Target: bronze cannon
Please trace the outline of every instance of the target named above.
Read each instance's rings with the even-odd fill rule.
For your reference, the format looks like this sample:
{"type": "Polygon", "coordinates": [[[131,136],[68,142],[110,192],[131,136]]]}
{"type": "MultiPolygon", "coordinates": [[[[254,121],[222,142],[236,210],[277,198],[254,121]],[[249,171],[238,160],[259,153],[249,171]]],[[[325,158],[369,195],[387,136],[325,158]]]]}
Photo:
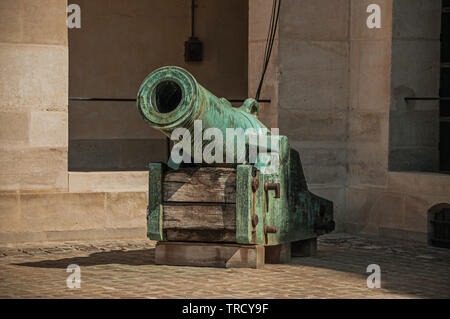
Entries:
{"type": "MultiPolygon", "coordinates": [[[[290,148],[287,137],[273,134],[265,125],[258,120],[259,104],[255,99],[247,99],[240,108],[235,108],[226,99],[217,97],[200,85],[190,73],[179,67],[168,66],[156,70],[145,79],[139,90],[137,104],[140,113],[149,125],[170,137],[179,127],[195,134],[195,124],[201,123],[200,134],[213,127],[221,133],[222,144],[241,138],[245,145],[243,155],[234,146],[230,157],[222,156],[212,163],[200,162],[193,160],[188,163],[177,163],[171,158],[168,165],[152,162],[149,167],[148,237],[153,240],[165,241],[212,242],[262,245],[269,246],[314,239],[320,235],[334,230],[333,203],[309,192],[298,152],[290,148]],[[261,132],[267,137],[264,151],[257,154],[253,162],[248,159],[255,142],[248,130],[261,132]],[[239,136],[229,134],[229,128],[245,130],[239,136]]],[[[205,147],[205,140],[196,144],[192,138],[193,151],[184,158],[194,158],[195,147],[205,147]]]]}

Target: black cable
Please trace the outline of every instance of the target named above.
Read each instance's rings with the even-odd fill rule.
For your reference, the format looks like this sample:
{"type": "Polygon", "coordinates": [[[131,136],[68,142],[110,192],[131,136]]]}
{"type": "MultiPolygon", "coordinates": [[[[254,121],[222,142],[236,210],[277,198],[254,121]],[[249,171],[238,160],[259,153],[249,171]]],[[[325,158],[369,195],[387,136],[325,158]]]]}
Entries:
{"type": "Polygon", "coordinates": [[[267,38],[265,49],[263,64],[267,60],[269,44],[270,41],[268,40],[272,38],[273,28],[273,26],[275,15],[276,10],[275,3],[276,5],[275,0],[273,3],[271,16],[270,21],[267,38]]]}
{"type": "Polygon", "coordinates": [[[281,4],[281,0],[273,0],[272,12],[271,16],[266,44],[264,56],[262,72],[261,77],[256,94],[255,99],[259,100],[265,76],[269,63],[270,59],[277,28],[278,23],[281,4]]]}
{"type": "Polygon", "coordinates": [[[268,32],[265,49],[263,61],[262,68],[261,78],[258,86],[255,99],[258,100],[260,96],[265,75],[267,66],[266,63],[268,59],[270,44],[273,34],[273,28],[275,16],[276,8],[276,0],[273,0],[272,11],[269,25],[268,32]]]}
{"type": "Polygon", "coordinates": [[[192,0],[191,3],[191,37],[194,37],[195,23],[195,0],[192,0]]]}

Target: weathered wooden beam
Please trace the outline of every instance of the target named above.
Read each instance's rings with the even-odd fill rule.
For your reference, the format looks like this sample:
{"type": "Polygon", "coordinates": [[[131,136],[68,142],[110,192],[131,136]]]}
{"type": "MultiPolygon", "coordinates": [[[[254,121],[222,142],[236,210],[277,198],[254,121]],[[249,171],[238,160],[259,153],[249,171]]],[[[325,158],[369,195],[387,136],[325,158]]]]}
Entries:
{"type": "Polygon", "coordinates": [[[163,202],[183,202],[216,203],[236,203],[236,169],[232,168],[208,167],[201,167],[199,168],[185,168],[181,170],[167,172],[164,177],[163,186],[163,202]]]}
{"type": "Polygon", "coordinates": [[[208,230],[227,230],[236,231],[236,208],[235,204],[225,205],[227,204],[217,205],[185,204],[177,205],[166,205],[163,206],[163,224],[164,229],[185,229],[208,230]]]}
{"type": "Polygon", "coordinates": [[[225,243],[236,243],[236,235],[235,231],[221,230],[200,230],[178,229],[165,229],[166,239],[169,241],[202,242],[225,243]]]}
{"type": "Polygon", "coordinates": [[[155,263],[157,264],[187,266],[203,266],[229,268],[262,268],[264,265],[265,253],[264,246],[258,245],[221,244],[199,243],[172,242],[158,242],[155,251],[155,263]]]}
{"type": "Polygon", "coordinates": [[[211,242],[236,242],[236,209],[235,204],[191,204],[181,203],[176,205],[164,205],[163,212],[163,224],[167,240],[174,241],[188,241],[211,242]]]}

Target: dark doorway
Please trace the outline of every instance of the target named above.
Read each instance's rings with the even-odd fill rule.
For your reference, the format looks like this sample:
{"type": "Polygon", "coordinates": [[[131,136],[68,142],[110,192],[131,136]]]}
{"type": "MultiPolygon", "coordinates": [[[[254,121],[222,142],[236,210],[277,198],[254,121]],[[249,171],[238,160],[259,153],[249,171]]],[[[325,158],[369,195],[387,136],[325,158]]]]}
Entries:
{"type": "MultiPolygon", "coordinates": [[[[440,92],[440,96],[445,98],[450,97],[450,0],[444,0],[443,3],[442,17],[441,32],[441,61],[440,92]]],[[[440,107],[440,171],[450,173],[450,99],[441,100],[440,107]]]]}
{"type": "Polygon", "coordinates": [[[432,207],[428,212],[428,243],[433,246],[445,248],[450,248],[450,204],[439,204],[432,207]]]}

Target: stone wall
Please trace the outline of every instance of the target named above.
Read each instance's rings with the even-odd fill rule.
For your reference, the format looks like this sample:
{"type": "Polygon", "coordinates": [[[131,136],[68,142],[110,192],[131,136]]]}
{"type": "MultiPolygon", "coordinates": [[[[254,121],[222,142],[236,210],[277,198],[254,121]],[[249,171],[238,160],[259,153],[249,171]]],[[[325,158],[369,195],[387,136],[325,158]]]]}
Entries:
{"type": "MultiPolygon", "coordinates": [[[[437,95],[438,79],[439,50],[436,46],[436,36],[439,32],[439,15],[440,1],[411,1],[395,0],[393,6],[392,1],[375,1],[382,6],[383,26],[379,31],[366,30],[358,39],[352,38],[352,48],[350,76],[351,86],[356,94],[351,94],[350,105],[350,125],[348,151],[349,161],[349,182],[347,198],[346,231],[413,240],[427,241],[427,212],[433,205],[450,201],[450,175],[407,172],[392,172],[392,170],[433,170],[437,168],[437,136],[439,112],[435,103],[405,103],[403,98],[409,95],[424,96],[437,95]]],[[[357,16],[361,16],[365,8],[360,8],[357,16]]],[[[356,23],[352,19],[352,30],[356,23]]]]}
{"type": "MultiPolygon", "coordinates": [[[[32,241],[69,240],[145,236],[146,192],[142,189],[126,187],[129,182],[118,176],[113,179],[120,188],[110,189],[95,181],[96,190],[78,189],[76,181],[71,183],[67,164],[68,136],[68,47],[66,20],[66,2],[61,0],[16,0],[18,1],[0,1],[0,98],[0,243],[32,241]]],[[[83,184],[90,185],[84,180],[83,184]]]]}
{"type": "MultiPolygon", "coordinates": [[[[147,75],[156,69],[168,65],[175,65],[185,68],[195,76],[199,83],[218,96],[233,99],[243,99],[247,97],[247,58],[248,2],[240,0],[197,0],[195,12],[195,34],[204,44],[204,57],[202,62],[184,62],[184,43],[191,34],[191,0],[160,0],[156,1],[140,0],[70,0],[80,5],[82,12],[82,28],[69,30],[70,66],[70,97],[135,98],[140,85],[147,75]]],[[[90,171],[113,170],[144,170],[150,161],[167,161],[168,153],[166,138],[144,122],[137,110],[134,102],[85,102],[71,101],[69,109],[69,169],[90,171]]]]}
{"type": "MultiPolygon", "coordinates": [[[[395,88],[395,61],[396,26],[392,32],[393,0],[283,0],[279,32],[262,96],[273,101],[263,106],[261,118],[270,127],[280,127],[280,133],[288,136],[292,146],[299,150],[310,189],[319,195],[334,201],[337,229],[357,233],[425,241],[427,209],[439,203],[450,202],[450,175],[393,171],[388,170],[390,112],[396,111],[395,88]],[[367,6],[372,3],[380,4],[382,12],[382,29],[366,28],[367,6]]],[[[0,243],[34,241],[145,237],[148,175],[144,172],[67,172],[68,127],[67,110],[68,84],[68,55],[65,2],[60,0],[0,1],[0,192],[0,243]]],[[[271,5],[271,1],[251,0],[249,9],[248,92],[253,97],[259,79],[271,5]]],[[[412,112],[435,112],[427,107],[416,104],[412,112]]],[[[417,11],[409,13],[413,17],[423,16],[420,5],[412,6],[417,11]]],[[[420,46],[414,39],[402,39],[405,45],[420,46]]],[[[212,82],[207,86],[220,91],[219,83],[212,82]]],[[[78,134],[90,129],[79,123],[78,134]]],[[[100,136],[109,130],[104,127],[94,132],[100,136]]],[[[411,30],[417,24],[404,24],[405,30],[411,30]]],[[[120,129],[114,137],[127,130],[118,123],[120,129]]],[[[111,113],[111,121],[119,116],[111,113]]]]}
{"type": "MultiPolygon", "coordinates": [[[[435,47],[436,22],[440,19],[431,8],[439,8],[440,1],[397,1],[394,16],[394,32],[392,27],[393,13],[393,0],[295,1],[283,1],[280,34],[279,59],[279,124],[282,134],[287,134],[292,145],[300,152],[307,179],[311,190],[334,201],[337,229],[357,233],[424,241],[426,240],[428,209],[437,203],[450,202],[450,175],[390,172],[388,162],[395,153],[395,147],[389,148],[389,144],[406,149],[396,141],[407,142],[417,150],[436,148],[436,131],[438,127],[436,105],[399,106],[397,94],[405,83],[416,88],[416,92],[400,92],[404,94],[436,95],[435,69],[439,56],[430,65],[417,63],[417,59],[430,61],[436,50],[426,51],[428,47],[435,47]],[[366,25],[368,4],[377,3],[381,9],[381,29],[369,29],[366,25]],[[433,34],[428,39],[424,34],[433,34]]],[[[436,153],[432,152],[420,160],[435,168],[436,153]]],[[[397,162],[407,165],[417,158],[412,152],[397,162]]]]}
{"type": "MultiPolygon", "coordinates": [[[[68,33],[66,25],[66,0],[23,0],[18,1],[1,1],[0,6],[0,158],[0,238],[1,243],[116,238],[144,238],[146,234],[146,216],[148,181],[148,172],[68,172],[68,130],[75,141],[99,139],[103,141],[126,138],[135,142],[135,148],[119,148],[120,153],[106,152],[111,159],[121,153],[148,161],[142,149],[148,146],[144,139],[162,139],[146,126],[133,105],[83,104],[71,104],[70,124],[68,118],[69,63],[68,54],[68,33]]],[[[101,97],[125,97],[134,96],[140,83],[150,71],[164,64],[174,64],[184,66],[206,87],[220,96],[244,99],[247,95],[247,5],[239,0],[223,2],[198,1],[197,17],[204,22],[197,25],[197,33],[205,44],[205,61],[200,64],[184,65],[183,51],[190,24],[190,10],[187,1],[174,0],[170,7],[165,0],[151,3],[156,6],[144,12],[138,8],[151,2],[146,1],[109,1],[102,7],[80,0],[75,3],[82,5],[82,29],[69,32],[93,31],[94,35],[70,63],[74,79],[70,88],[76,96],[101,97]],[[174,50],[169,53],[164,45],[153,47],[148,42],[152,36],[162,44],[172,37],[174,50]],[[121,34],[109,33],[110,23],[126,24],[121,34]],[[97,41],[105,41],[117,56],[109,56],[107,48],[99,46],[97,41]],[[227,13],[231,13],[237,6],[242,9],[235,12],[232,20],[218,19],[227,13]],[[98,21],[89,17],[88,3],[94,7],[98,21]],[[130,48],[126,45],[128,36],[137,42],[136,47],[130,48]],[[155,21],[150,20],[152,14],[161,15],[162,19],[155,21]],[[183,32],[172,32],[174,21],[183,32]],[[109,34],[110,39],[102,39],[101,34],[109,34]],[[120,15],[121,9],[129,15],[120,15]],[[119,61],[119,52],[125,60],[119,61]],[[115,45],[123,46],[114,51],[115,45]],[[131,29],[125,29],[128,22],[131,29]]],[[[155,150],[154,143],[148,151],[165,155],[164,147],[155,150]]],[[[78,33],[69,44],[76,45],[78,33]]],[[[96,150],[98,145],[92,145],[86,150],[96,150]]],[[[104,158],[104,147],[99,154],[104,158]]]]}

